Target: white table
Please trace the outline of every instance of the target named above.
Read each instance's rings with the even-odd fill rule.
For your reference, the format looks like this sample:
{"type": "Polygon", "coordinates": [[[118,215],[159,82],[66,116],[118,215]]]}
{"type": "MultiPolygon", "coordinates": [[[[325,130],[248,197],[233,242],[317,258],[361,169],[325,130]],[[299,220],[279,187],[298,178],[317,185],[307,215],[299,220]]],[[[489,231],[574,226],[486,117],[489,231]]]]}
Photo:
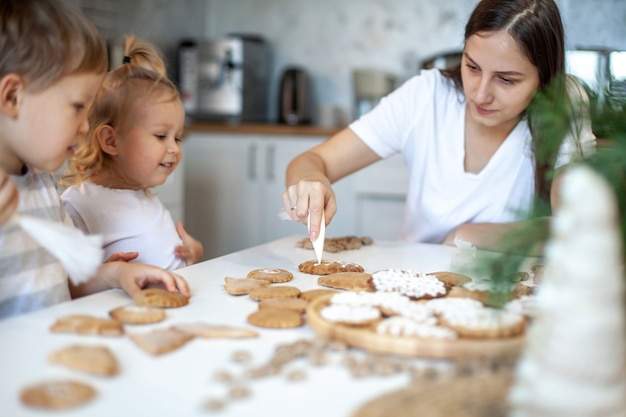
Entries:
{"type": "MultiPolygon", "coordinates": [[[[167,310],[168,318],[163,322],[147,326],[126,326],[127,333],[145,331],[178,323],[201,321],[216,324],[226,324],[253,328],[262,334],[259,338],[234,340],[197,338],[175,351],[155,358],[141,350],[127,337],[104,337],[51,333],[48,328],[57,318],[69,314],[82,313],[106,317],[110,309],[132,302],[122,290],[111,290],[62,304],[30,314],[0,321],[0,416],[28,416],[58,415],[24,407],[19,400],[19,392],[23,387],[45,380],[57,378],[71,378],[90,383],[98,392],[97,397],[88,404],[60,414],[71,416],[135,417],[142,416],[201,416],[212,415],[201,406],[209,397],[222,396],[226,391],[225,384],[214,379],[217,370],[226,370],[238,375],[245,368],[231,359],[232,351],[246,350],[253,354],[252,366],[263,364],[271,357],[277,345],[315,337],[314,331],[306,325],[300,328],[278,330],[257,328],[246,323],[246,316],[257,309],[257,304],[246,296],[230,296],[223,288],[224,276],[245,277],[250,270],[265,267],[284,268],[294,273],[294,280],[284,285],[293,285],[303,290],[318,288],[317,276],[300,273],[297,268],[300,263],[314,258],[313,251],[295,247],[295,242],[305,236],[291,236],[179,270],[190,283],[193,295],[188,306],[167,310]],[[106,344],[116,356],[121,366],[121,373],[113,378],[95,377],[48,363],[48,352],[74,343],[106,344]]],[[[293,383],[281,375],[254,380],[248,386],[252,392],[252,397],[228,403],[227,407],[214,414],[223,416],[272,417],[338,417],[349,416],[363,403],[387,391],[405,386],[410,381],[407,374],[382,377],[355,379],[344,366],[337,363],[315,368],[303,360],[295,365],[306,371],[307,380],[293,383]]],[[[383,241],[357,250],[333,254],[325,253],[324,259],[344,260],[361,264],[367,272],[388,268],[401,268],[424,272],[449,269],[453,247],[383,241]]]]}

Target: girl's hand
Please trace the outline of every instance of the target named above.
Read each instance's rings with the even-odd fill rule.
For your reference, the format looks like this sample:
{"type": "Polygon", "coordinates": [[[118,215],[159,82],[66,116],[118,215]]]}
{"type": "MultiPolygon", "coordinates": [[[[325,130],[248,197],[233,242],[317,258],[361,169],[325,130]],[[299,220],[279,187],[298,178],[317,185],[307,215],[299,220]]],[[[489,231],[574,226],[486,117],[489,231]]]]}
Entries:
{"type": "Polygon", "coordinates": [[[175,254],[176,256],[185,260],[187,266],[195,264],[201,260],[204,252],[202,244],[197,240],[188,234],[184,228],[182,222],[178,221],[176,225],[176,229],[183,243],[184,244],[175,248],[175,254]]]}
{"type": "Polygon", "coordinates": [[[174,273],[155,266],[138,263],[131,263],[123,261],[110,261],[102,264],[98,270],[97,275],[88,281],[77,286],[70,284],[71,293],[73,298],[79,297],[113,288],[123,288],[131,297],[137,292],[146,287],[160,287],[172,292],[179,292],[190,297],[190,292],[188,284],[184,278],[174,273]]]}
{"type": "Polygon", "coordinates": [[[110,257],[104,262],[114,262],[119,261],[128,262],[138,257],[139,252],[116,252],[110,255],[110,257]]]}
{"type": "Polygon", "coordinates": [[[17,188],[15,184],[4,170],[0,169],[0,226],[6,223],[16,210],[19,202],[19,196],[17,188]]]}
{"type": "Polygon", "coordinates": [[[188,284],[183,277],[174,273],[155,266],[150,265],[122,262],[118,262],[119,269],[118,274],[117,286],[125,290],[131,297],[137,292],[147,287],[161,287],[172,292],[178,292],[187,296],[191,296],[188,284]]]}

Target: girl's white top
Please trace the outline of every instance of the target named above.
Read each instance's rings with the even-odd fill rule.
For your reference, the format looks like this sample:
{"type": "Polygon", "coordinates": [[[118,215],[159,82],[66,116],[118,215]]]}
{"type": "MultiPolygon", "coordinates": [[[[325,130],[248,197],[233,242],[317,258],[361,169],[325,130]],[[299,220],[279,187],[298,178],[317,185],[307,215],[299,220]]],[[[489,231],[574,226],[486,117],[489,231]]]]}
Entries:
{"type": "Polygon", "coordinates": [[[185,261],[175,256],[175,248],[183,243],[176,230],[174,222],[169,211],[165,208],[156,195],[148,195],[142,190],[127,190],[107,188],[87,181],[70,187],[63,192],[62,197],[63,204],[75,225],[86,233],[102,235],[104,240],[105,260],[114,252],[139,252],[139,256],[133,261],[158,266],[171,271],[185,266],[185,261]]]}

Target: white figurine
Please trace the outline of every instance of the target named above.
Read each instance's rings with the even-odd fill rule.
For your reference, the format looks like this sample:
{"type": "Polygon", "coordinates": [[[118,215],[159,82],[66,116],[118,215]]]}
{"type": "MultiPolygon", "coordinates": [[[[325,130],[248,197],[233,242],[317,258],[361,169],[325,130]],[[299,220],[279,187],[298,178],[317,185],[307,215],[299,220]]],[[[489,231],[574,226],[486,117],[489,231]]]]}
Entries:
{"type": "Polygon", "coordinates": [[[553,219],[550,239],[545,250],[546,262],[545,278],[538,292],[536,316],[527,333],[527,341],[518,366],[514,383],[509,396],[512,417],[594,416],[615,417],[626,417],[626,313],[624,303],[624,285],[623,252],[615,195],[604,179],[587,166],[577,166],[565,175],[562,191],[562,206],[553,219]]]}

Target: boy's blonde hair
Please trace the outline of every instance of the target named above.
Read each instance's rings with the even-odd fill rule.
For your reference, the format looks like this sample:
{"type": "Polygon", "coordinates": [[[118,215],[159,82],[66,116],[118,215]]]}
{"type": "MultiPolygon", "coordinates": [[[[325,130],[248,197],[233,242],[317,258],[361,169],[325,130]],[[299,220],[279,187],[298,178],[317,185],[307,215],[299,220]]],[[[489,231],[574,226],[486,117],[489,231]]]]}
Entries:
{"type": "Polygon", "coordinates": [[[30,90],[39,91],[48,87],[68,75],[90,72],[106,72],[108,65],[108,59],[106,43],[96,27],[91,23],[79,9],[62,0],[0,0],[0,78],[12,73],[16,74],[23,78],[30,90]]]}
{"type": "Polygon", "coordinates": [[[67,186],[75,185],[101,173],[111,161],[111,157],[101,149],[97,136],[99,130],[104,126],[111,126],[117,134],[123,134],[132,124],[133,106],[140,100],[156,97],[163,101],[180,100],[178,89],[171,80],[167,79],[165,66],[156,48],[147,42],[130,37],[126,37],[124,62],[118,69],[108,72],[89,113],[89,129],[85,138],[81,142],[74,155],[68,162],[68,169],[62,179],[62,185],[67,186]]]}

